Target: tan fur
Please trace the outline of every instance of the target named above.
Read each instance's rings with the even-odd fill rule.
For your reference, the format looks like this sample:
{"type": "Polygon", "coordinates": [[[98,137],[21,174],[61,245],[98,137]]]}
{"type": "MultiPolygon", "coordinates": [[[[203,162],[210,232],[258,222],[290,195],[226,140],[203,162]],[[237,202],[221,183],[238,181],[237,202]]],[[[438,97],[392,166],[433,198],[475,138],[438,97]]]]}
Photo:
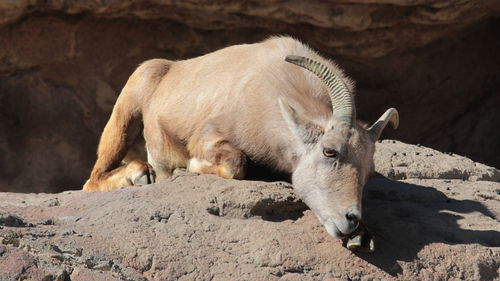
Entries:
{"type": "Polygon", "coordinates": [[[123,187],[123,180],[116,179],[130,177],[125,168],[115,171],[112,178],[108,176],[111,171],[117,168],[139,133],[141,117],[144,125],[144,135],[148,152],[148,161],[153,167],[159,179],[170,176],[176,167],[185,167],[190,156],[206,159],[219,165],[222,161],[230,172],[221,174],[234,174],[238,179],[244,175],[244,164],[247,156],[253,161],[271,163],[278,171],[292,171],[294,155],[283,154],[293,137],[287,130],[278,107],[277,97],[283,97],[302,114],[314,119],[325,120],[331,116],[330,102],[325,92],[325,87],[312,73],[282,61],[286,55],[293,54],[306,56],[331,66],[339,75],[344,76],[331,62],[321,57],[301,43],[289,37],[276,37],[257,44],[232,46],[194,59],[174,62],[158,59],[148,61],[139,66],[129,79],[118,98],[109,121],[102,134],[98,150],[98,158],[84,190],[99,190],[123,187]],[[218,150],[217,143],[223,148],[218,150]]]}
{"type": "Polygon", "coordinates": [[[151,99],[151,95],[156,89],[161,80],[167,72],[171,63],[171,61],[157,59],[148,61],[143,64],[132,74],[117,100],[113,109],[110,119],[105,127],[98,146],[97,160],[92,171],[89,179],[83,187],[84,192],[85,191],[114,189],[131,184],[127,179],[131,179],[136,175],[148,170],[149,165],[145,162],[139,161],[134,162],[128,159],[129,163],[120,167],[120,163],[125,157],[129,149],[136,140],[141,128],[141,114],[145,101],[151,99]]]}

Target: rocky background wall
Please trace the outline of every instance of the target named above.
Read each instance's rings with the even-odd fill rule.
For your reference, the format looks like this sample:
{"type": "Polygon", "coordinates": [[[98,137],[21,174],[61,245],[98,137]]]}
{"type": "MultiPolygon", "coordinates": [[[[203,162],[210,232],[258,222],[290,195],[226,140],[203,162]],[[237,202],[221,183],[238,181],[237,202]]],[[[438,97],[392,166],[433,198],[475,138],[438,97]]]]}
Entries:
{"type": "Polygon", "coordinates": [[[330,58],[335,59],[357,82],[357,106],[360,119],[372,122],[389,106],[398,107],[401,117],[400,129],[386,136],[468,156],[475,160],[500,167],[500,130],[498,130],[500,97],[500,1],[496,0],[379,0],[303,1],[216,1],[193,0],[183,1],[38,0],[0,1],[0,191],[39,191],[52,192],[82,187],[94,161],[98,139],[120,90],[135,67],[144,60],[157,57],[179,59],[194,57],[232,44],[254,42],[276,34],[287,34],[297,37],[330,58]]]}

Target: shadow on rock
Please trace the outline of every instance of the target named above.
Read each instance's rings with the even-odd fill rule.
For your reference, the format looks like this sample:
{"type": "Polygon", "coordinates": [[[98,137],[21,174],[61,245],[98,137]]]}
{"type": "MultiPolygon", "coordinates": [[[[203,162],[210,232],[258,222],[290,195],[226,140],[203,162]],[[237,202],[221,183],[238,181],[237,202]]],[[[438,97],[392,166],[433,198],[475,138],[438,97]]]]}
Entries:
{"type": "Polygon", "coordinates": [[[382,176],[376,176],[371,179],[365,187],[364,218],[370,230],[375,236],[376,251],[372,254],[358,254],[358,256],[388,273],[394,276],[403,271],[397,261],[409,262],[418,259],[417,254],[426,246],[433,243],[444,243],[449,245],[476,244],[489,247],[500,247],[500,232],[493,230],[473,230],[463,229],[458,222],[463,218],[462,214],[477,212],[494,219],[496,217],[480,202],[469,200],[458,200],[449,198],[443,193],[432,187],[413,184],[391,180],[382,176]]]}

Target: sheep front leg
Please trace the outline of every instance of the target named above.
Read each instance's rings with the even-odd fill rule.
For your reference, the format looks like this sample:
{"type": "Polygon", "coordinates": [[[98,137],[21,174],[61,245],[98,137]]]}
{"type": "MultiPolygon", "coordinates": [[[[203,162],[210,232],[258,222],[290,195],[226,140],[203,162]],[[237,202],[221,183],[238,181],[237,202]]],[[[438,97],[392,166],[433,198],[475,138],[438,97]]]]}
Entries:
{"type": "Polygon", "coordinates": [[[243,152],[236,148],[211,125],[207,125],[200,133],[192,137],[188,145],[188,149],[192,158],[188,161],[188,171],[203,174],[214,174],[223,178],[234,179],[241,179],[245,177],[246,156],[243,152]]]}

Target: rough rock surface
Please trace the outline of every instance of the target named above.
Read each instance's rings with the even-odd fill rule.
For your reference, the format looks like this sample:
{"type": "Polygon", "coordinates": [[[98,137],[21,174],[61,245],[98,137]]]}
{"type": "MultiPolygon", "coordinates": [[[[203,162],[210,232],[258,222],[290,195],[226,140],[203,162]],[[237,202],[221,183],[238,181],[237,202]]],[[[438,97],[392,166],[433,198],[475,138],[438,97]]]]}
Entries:
{"type": "Polygon", "coordinates": [[[377,143],[374,159],[377,172],[392,179],[407,179],[411,178],[418,179],[459,179],[473,181],[493,181],[500,182],[500,171],[494,168],[473,161],[465,157],[451,153],[452,152],[443,153],[436,150],[419,145],[415,146],[394,140],[385,140],[377,143]]]}
{"type": "Polygon", "coordinates": [[[411,49],[425,45],[430,42],[476,22],[497,15],[500,11],[500,0],[481,1],[419,0],[377,0],[309,1],[305,3],[301,1],[231,1],[219,0],[213,1],[199,0],[177,1],[168,0],[158,1],[145,1],[131,0],[125,1],[97,0],[75,1],[70,0],[44,1],[23,0],[2,4],[0,12],[0,24],[14,21],[33,12],[43,13],[56,12],[72,15],[88,13],[103,18],[167,19],[177,21],[192,27],[207,30],[225,31],[229,28],[270,28],[281,31],[288,25],[306,24],[314,28],[313,42],[321,42],[322,46],[335,49],[341,54],[364,57],[382,57],[394,51],[411,49]],[[332,31],[339,31],[340,40],[326,34],[332,31]],[[353,36],[353,32],[359,33],[353,36]]]}
{"type": "MultiPolygon", "coordinates": [[[[387,174],[399,177],[403,174],[409,179],[396,181],[380,175],[371,178],[365,189],[364,219],[375,236],[376,252],[372,254],[355,254],[344,248],[341,242],[329,236],[310,210],[299,200],[287,182],[272,182],[224,180],[214,176],[182,174],[153,185],[106,192],[83,193],[79,191],[68,191],[57,194],[34,194],[0,193],[0,280],[69,280],[73,281],[102,280],[357,280],[500,280],[500,183],[491,181],[468,181],[478,175],[499,172],[483,165],[467,166],[464,159],[445,156],[433,151],[434,156],[424,156],[426,160],[437,156],[442,163],[433,175],[434,179],[415,179],[421,166],[407,165],[406,170],[387,174]],[[466,180],[456,179],[455,174],[447,171],[443,162],[447,162],[449,169],[461,167],[466,180]]],[[[385,154],[414,152],[429,153],[429,149],[389,141],[378,144],[377,163],[385,162],[385,154]]]]}
{"type": "Polygon", "coordinates": [[[97,142],[117,95],[134,68],[144,60],[157,57],[181,59],[197,56],[231,44],[255,42],[275,34],[289,34],[300,39],[339,63],[357,82],[357,106],[360,119],[372,123],[389,105],[398,108],[401,114],[401,128],[390,136],[413,143],[420,143],[445,151],[451,151],[494,166],[500,167],[500,154],[490,151],[500,146],[500,131],[491,129],[500,119],[499,103],[500,67],[499,0],[353,0],[331,1],[211,1],[201,0],[173,1],[129,0],[123,1],[101,0],[21,0],[0,2],[0,168],[0,191],[53,192],[81,187],[88,175],[95,158],[97,142]]]}

